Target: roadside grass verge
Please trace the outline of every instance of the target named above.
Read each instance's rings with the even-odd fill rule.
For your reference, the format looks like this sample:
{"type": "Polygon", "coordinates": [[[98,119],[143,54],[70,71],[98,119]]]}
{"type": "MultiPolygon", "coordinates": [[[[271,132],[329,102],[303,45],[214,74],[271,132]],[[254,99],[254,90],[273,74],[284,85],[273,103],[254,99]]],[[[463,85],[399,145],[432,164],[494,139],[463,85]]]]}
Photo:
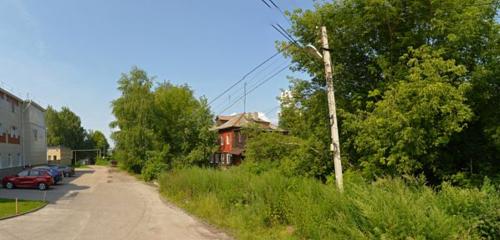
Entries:
{"type": "MultiPolygon", "coordinates": [[[[16,214],[15,200],[11,199],[1,199],[0,197],[0,219],[2,219],[8,217],[15,216],[16,214]]],[[[19,200],[18,199],[19,214],[22,214],[33,210],[44,206],[48,203],[44,201],[19,200]]]]}
{"type": "Polygon", "coordinates": [[[357,175],[347,173],[345,177],[345,191],[341,195],[333,185],[325,184],[313,179],[294,177],[286,177],[275,171],[270,171],[259,174],[252,173],[242,166],[224,171],[210,169],[190,168],[164,173],[160,179],[160,191],[168,199],[195,215],[227,231],[239,239],[500,239],[500,200],[498,192],[493,186],[487,184],[483,189],[463,189],[444,184],[437,190],[410,180],[392,179],[381,179],[373,183],[368,183],[357,175]]]}

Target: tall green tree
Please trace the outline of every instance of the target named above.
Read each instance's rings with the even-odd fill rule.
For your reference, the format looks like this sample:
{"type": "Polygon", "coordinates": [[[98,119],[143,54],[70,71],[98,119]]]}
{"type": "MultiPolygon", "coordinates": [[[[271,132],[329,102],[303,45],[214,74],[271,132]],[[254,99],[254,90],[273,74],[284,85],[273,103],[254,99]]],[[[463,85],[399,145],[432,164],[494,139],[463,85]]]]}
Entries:
{"type": "MultiPolygon", "coordinates": [[[[449,0],[429,1],[379,0],[375,1],[355,0],[316,3],[314,10],[297,10],[289,14],[292,22],[291,32],[301,45],[313,44],[320,48],[318,26],[326,25],[335,71],[334,80],[338,109],[343,159],[346,166],[362,168],[370,172],[380,174],[408,172],[415,173],[423,171],[429,178],[437,181],[448,178],[461,171],[482,175],[491,175],[497,173],[500,156],[498,145],[500,114],[496,103],[500,95],[500,75],[498,71],[500,30],[496,17],[500,1],[467,0],[461,1],[449,0]],[[400,166],[395,168],[393,163],[404,163],[400,166]]],[[[325,84],[322,62],[316,60],[300,47],[283,43],[277,44],[295,64],[293,69],[307,73],[314,77],[311,81],[293,80],[291,86],[292,97],[283,101],[282,126],[301,137],[319,139],[327,149],[329,139],[321,136],[328,136],[328,120],[325,92],[325,84]]]]}
{"type": "Polygon", "coordinates": [[[85,129],[82,127],[80,117],[73,112],[67,107],[62,107],[61,111],[56,111],[53,107],[49,106],[46,112],[47,138],[47,144],[51,146],[55,146],[62,145],[73,149],[77,149],[83,146],[85,139],[85,129]]]}
{"type": "Polygon", "coordinates": [[[110,146],[104,134],[101,132],[97,130],[89,130],[87,134],[89,142],[91,143],[92,147],[92,148],[96,148],[101,150],[103,154],[107,154],[108,151],[110,146]]]}
{"type": "Polygon", "coordinates": [[[113,110],[116,120],[110,124],[116,129],[112,136],[116,144],[115,155],[131,171],[146,174],[146,178],[153,178],[162,169],[190,165],[201,165],[207,163],[209,155],[214,151],[215,135],[209,129],[212,125],[212,115],[205,98],[197,99],[191,89],[186,85],[175,85],[168,82],[154,84],[153,78],[148,77],[147,72],[134,67],[128,74],[123,74],[118,83],[118,89],[123,93],[120,97],[112,102],[113,110]]]}
{"type": "Polygon", "coordinates": [[[140,172],[146,159],[147,152],[153,150],[156,142],[153,127],[153,111],[154,97],[151,89],[153,86],[153,79],[148,76],[146,72],[135,67],[127,74],[123,74],[118,82],[118,90],[120,90],[122,95],[117,99],[112,102],[112,111],[116,119],[109,125],[117,130],[111,135],[116,144],[115,153],[128,169],[135,172],[140,172]]]}

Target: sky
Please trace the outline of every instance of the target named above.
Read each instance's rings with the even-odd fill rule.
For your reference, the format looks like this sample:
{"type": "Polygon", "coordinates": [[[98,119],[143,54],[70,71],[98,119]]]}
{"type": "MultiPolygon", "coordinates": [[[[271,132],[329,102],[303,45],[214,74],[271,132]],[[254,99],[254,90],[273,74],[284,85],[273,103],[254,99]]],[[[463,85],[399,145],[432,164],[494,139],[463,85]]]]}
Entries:
{"type": "MultiPolygon", "coordinates": [[[[278,23],[287,28],[290,23],[275,9],[269,9],[259,0],[171,0],[167,1],[153,0],[88,0],[84,1],[70,0],[0,0],[0,86],[23,98],[32,99],[45,107],[50,105],[58,109],[65,105],[80,116],[84,128],[103,131],[108,137],[112,130],[108,127],[113,118],[110,103],[121,95],[117,88],[117,80],[134,66],[141,68],[158,81],[166,80],[176,84],[189,84],[197,97],[204,96],[212,100],[257,65],[276,52],[275,41],[285,39],[270,25],[278,23]]],[[[246,108],[247,112],[264,112],[271,120],[276,121],[279,103],[276,98],[289,84],[287,76],[304,76],[287,69],[248,95],[246,108]]],[[[249,91],[261,81],[290,62],[279,55],[246,79],[249,91]]],[[[214,114],[219,114],[243,94],[242,83],[211,105],[214,114]]],[[[309,0],[274,0],[284,10],[312,7],[313,2],[309,0]]],[[[228,114],[244,111],[242,100],[223,113],[228,114]]]]}

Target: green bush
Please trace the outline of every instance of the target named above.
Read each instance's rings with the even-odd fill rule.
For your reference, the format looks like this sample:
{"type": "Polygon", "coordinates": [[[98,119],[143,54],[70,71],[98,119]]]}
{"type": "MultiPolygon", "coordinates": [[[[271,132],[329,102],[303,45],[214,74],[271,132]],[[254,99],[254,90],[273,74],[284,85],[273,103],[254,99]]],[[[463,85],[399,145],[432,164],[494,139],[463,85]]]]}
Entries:
{"type": "Polygon", "coordinates": [[[97,157],[95,163],[95,165],[105,166],[109,165],[109,160],[105,158],[101,157],[97,157]]]}
{"type": "Polygon", "coordinates": [[[315,179],[302,177],[287,177],[278,170],[270,170],[254,174],[255,166],[245,166],[222,171],[218,170],[194,168],[176,170],[172,172],[165,172],[160,179],[161,191],[166,197],[195,214],[218,226],[227,229],[235,236],[242,239],[499,239],[500,200],[498,191],[492,186],[481,189],[464,189],[445,185],[438,191],[413,181],[398,179],[380,179],[370,184],[356,174],[345,173],[345,193],[339,193],[332,184],[324,184],[315,179]]]}
{"type": "Polygon", "coordinates": [[[165,145],[162,151],[149,151],[147,154],[147,160],[144,165],[144,166],[141,171],[141,175],[144,181],[151,181],[157,179],[161,173],[161,172],[169,168],[168,162],[169,156],[169,146],[165,145]]]}
{"type": "Polygon", "coordinates": [[[286,176],[300,176],[324,178],[331,168],[331,162],[323,162],[322,159],[330,153],[317,150],[318,149],[324,149],[320,142],[316,141],[309,141],[303,140],[297,137],[285,135],[280,133],[268,132],[254,132],[252,137],[249,138],[245,150],[245,161],[250,162],[253,166],[262,170],[277,168],[286,176]],[[320,155],[323,157],[318,157],[320,155]]]}

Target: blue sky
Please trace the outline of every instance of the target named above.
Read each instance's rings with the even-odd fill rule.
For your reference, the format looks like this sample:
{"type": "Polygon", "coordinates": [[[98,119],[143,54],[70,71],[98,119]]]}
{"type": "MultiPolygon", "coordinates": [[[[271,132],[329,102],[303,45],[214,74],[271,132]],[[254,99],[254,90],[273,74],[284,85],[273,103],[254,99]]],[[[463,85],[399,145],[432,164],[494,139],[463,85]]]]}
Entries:
{"type": "MultiPolygon", "coordinates": [[[[274,41],[284,39],[269,25],[275,22],[287,27],[289,23],[275,10],[268,9],[260,0],[233,1],[229,0],[196,1],[188,0],[166,1],[140,0],[88,0],[84,1],[68,0],[37,1],[0,0],[0,86],[9,90],[24,98],[28,96],[44,106],[51,105],[57,108],[67,106],[80,116],[85,128],[100,130],[109,135],[110,131],[108,125],[113,119],[109,103],[119,96],[116,83],[121,73],[129,71],[132,66],[138,66],[159,80],[167,80],[177,84],[189,83],[197,96],[206,96],[210,100],[236,81],[257,64],[276,52],[274,41]]],[[[282,89],[288,86],[287,76],[299,76],[287,70],[248,96],[247,101],[247,111],[269,112],[278,105],[276,98],[282,89]]],[[[280,56],[272,61],[268,68],[249,77],[249,88],[276,69],[287,64],[287,60],[280,56]]],[[[312,8],[312,1],[300,0],[275,1],[282,9],[312,8]]],[[[213,111],[217,114],[229,104],[230,97],[226,95],[213,105],[213,111]]],[[[225,113],[239,112],[243,110],[243,104],[239,103],[225,113]]],[[[231,95],[233,101],[241,94],[239,85],[231,95]]],[[[268,114],[270,118],[276,119],[276,109],[268,114]]]]}

